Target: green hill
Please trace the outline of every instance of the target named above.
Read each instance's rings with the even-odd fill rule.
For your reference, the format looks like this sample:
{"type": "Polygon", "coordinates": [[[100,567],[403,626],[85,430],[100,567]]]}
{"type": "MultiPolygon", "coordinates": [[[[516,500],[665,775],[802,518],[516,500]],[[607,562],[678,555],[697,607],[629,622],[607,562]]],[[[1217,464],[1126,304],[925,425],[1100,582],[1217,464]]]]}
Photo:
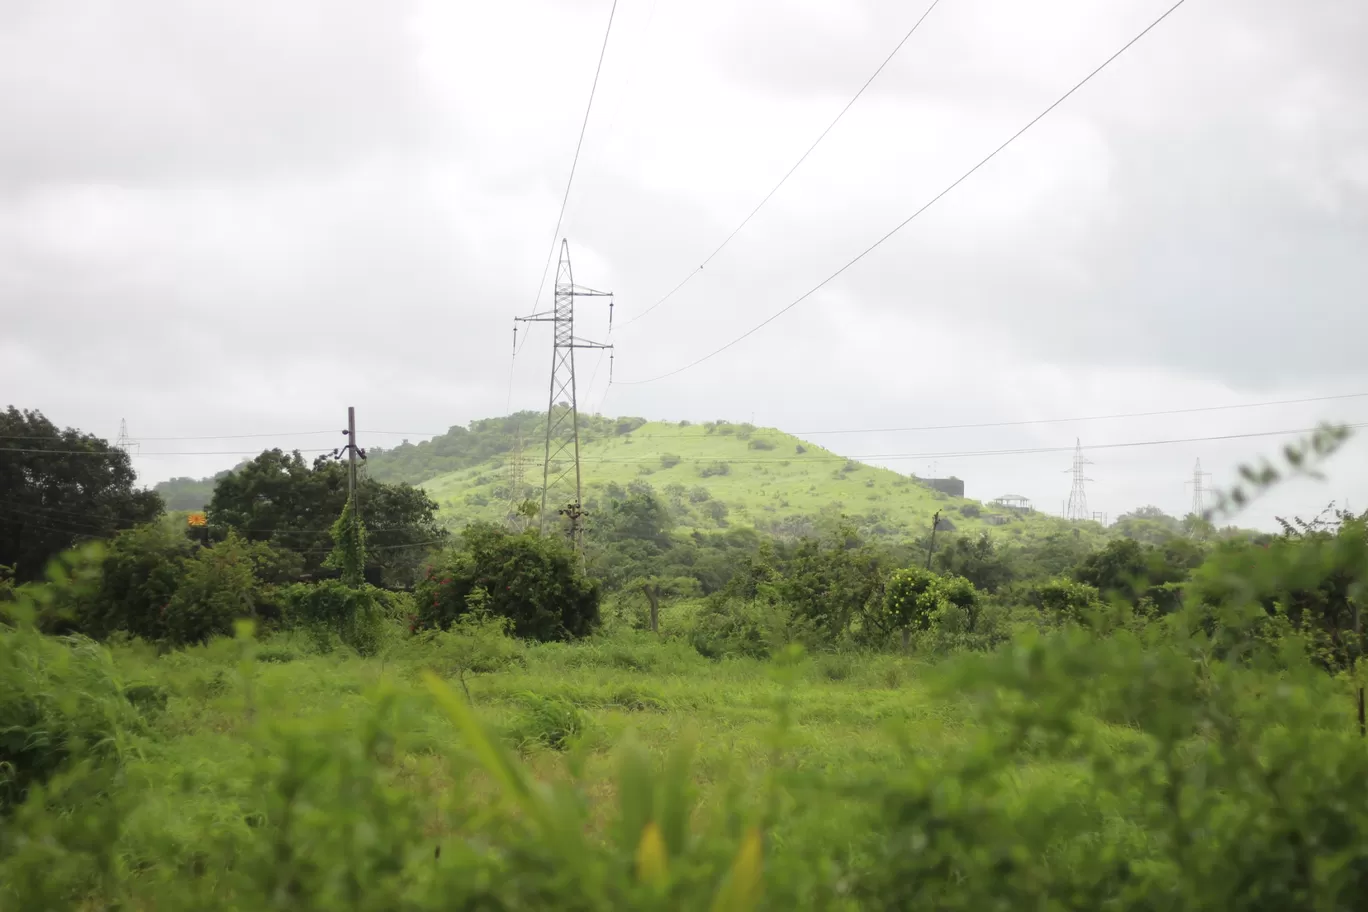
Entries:
{"type": "MultiPolygon", "coordinates": [[[[967,533],[989,531],[1006,540],[1035,538],[1069,527],[1098,540],[1107,534],[1095,523],[1072,526],[1055,517],[980,503],[937,491],[912,476],[858,462],[777,430],[719,421],[696,424],[581,415],[579,428],[585,505],[591,517],[610,501],[647,488],[671,508],[676,527],[685,531],[745,527],[790,538],[806,535],[844,515],[867,534],[899,540],[924,536],[936,511],[942,513],[941,531],[967,533]]],[[[369,450],[365,470],[376,480],[420,485],[439,505],[441,518],[454,529],[476,520],[503,522],[520,499],[540,500],[545,413],[525,411],[504,417],[478,420],[427,441],[369,450]],[[513,490],[511,465],[518,442],[522,441],[524,469],[518,489],[513,490]]],[[[157,486],[174,509],[201,509],[210,497],[214,479],[177,479],[157,486]]]]}
{"type": "MultiPolygon", "coordinates": [[[[679,528],[706,530],[740,525],[788,537],[812,533],[823,519],[845,515],[870,534],[901,539],[926,533],[935,511],[942,511],[942,531],[972,532],[992,530],[1008,538],[1034,537],[1063,527],[1058,518],[987,505],[942,493],[894,471],[859,463],[777,430],[722,422],[698,425],[596,417],[581,420],[581,453],[585,507],[591,514],[607,500],[647,486],[670,507],[679,528]]],[[[430,442],[374,454],[369,461],[374,477],[418,483],[439,503],[441,515],[454,527],[479,519],[501,522],[517,499],[540,499],[542,450],[539,421],[516,421],[525,441],[524,471],[519,491],[510,490],[513,435],[482,421],[430,442]],[[413,477],[413,466],[440,467],[444,458],[457,465],[426,478],[413,477]],[[475,460],[474,453],[490,454],[475,460]]],[[[512,424],[520,415],[498,420],[512,424]]]]}

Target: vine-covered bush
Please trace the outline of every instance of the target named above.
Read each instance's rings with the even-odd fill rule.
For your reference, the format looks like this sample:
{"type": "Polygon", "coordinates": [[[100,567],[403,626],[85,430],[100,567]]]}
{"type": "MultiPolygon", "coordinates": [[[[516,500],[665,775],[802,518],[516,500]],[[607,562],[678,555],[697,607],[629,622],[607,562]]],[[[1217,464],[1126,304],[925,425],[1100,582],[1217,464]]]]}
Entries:
{"type": "Polygon", "coordinates": [[[600,595],[598,585],[583,573],[580,560],[562,538],[529,532],[515,534],[490,525],[473,525],[462,533],[459,547],[433,566],[415,589],[419,626],[445,628],[477,603],[491,614],[509,619],[515,636],[545,641],[571,639],[590,634],[600,621],[600,595]]]}
{"type": "Polygon", "coordinates": [[[289,627],[313,634],[321,646],[327,644],[333,636],[363,655],[374,655],[382,644],[386,623],[387,607],[394,601],[386,592],[370,585],[349,586],[340,580],[326,580],[315,583],[294,585],[281,590],[286,609],[286,622],[289,627]]]}

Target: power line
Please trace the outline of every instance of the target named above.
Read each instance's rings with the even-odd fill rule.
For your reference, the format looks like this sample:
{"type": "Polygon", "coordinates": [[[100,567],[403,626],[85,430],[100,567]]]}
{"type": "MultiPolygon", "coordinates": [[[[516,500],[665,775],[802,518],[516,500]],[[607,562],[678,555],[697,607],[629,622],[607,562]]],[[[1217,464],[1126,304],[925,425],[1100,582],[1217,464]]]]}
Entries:
{"type": "MultiPolygon", "coordinates": [[[[1076,445],[1064,446],[1030,447],[1005,449],[901,453],[881,453],[850,456],[819,454],[808,454],[762,457],[734,457],[727,454],[690,454],[689,459],[723,461],[734,464],[757,463],[776,463],[788,461],[850,461],[884,459],[891,460],[917,460],[963,458],[985,456],[1013,456],[1068,452],[1075,451],[1076,445]]],[[[1319,428],[1300,428],[1209,436],[1148,440],[1106,444],[1092,444],[1081,448],[1086,451],[1221,441],[1312,433],[1319,428]]],[[[585,460],[586,463],[610,463],[637,464],[658,463],[659,456],[652,458],[643,457],[621,458],[605,457],[585,460]]],[[[1368,427],[1368,422],[1340,425],[1350,430],[1368,427]]]]}
{"type": "Polygon", "coordinates": [[[1329,401],[1368,397],[1368,392],[1314,397],[1201,407],[1195,407],[1065,418],[1033,419],[948,425],[890,428],[876,428],[793,432],[793,436],[810,436],[834,434],[882,433],[950,430],[1018,426],[1041,424],[1065,423],[1185,414],[1329,401]]]}
{"type": "MultiPolygon", "coordinates": [[[[42,448],[20,448],[0,446],[0,454],[11,453],[61,455],[78,455],[108,458],[111,451],[91,450],[62,450],[42,448]]],[[[253,450],[251,451],[172,451],[139,453],[140,456],[244,456],[257,456],[263,451],[253,450]]],[[[291,448],[289,452],[310,453],[318,453],[333,452],[332,448],[302,449],[291,448]]]]}
{"type": "MultiPolygon", "coordinates": [[[[1368,392],[1351,393],[1256,402],[1083,416],[1040,419],[1025,419],[957,424],[872,428],[827,429],[784,432],[793,437],[806,437],[827,435],[918,432],[1005,427],[1124,419],[1210,412],[1368,398],[1368,392]]],[[[449,433],[450,429],[441,432],[421,431],[384,431],[367,429],[366,434],[385,436],[420,437],[437,437],[449,433]]],[[[679,439],[696,438],[697,434],[634,434],[633,439],[679,439]]]]}
{"type": "Polygon", "coordinates": [[[617,0],[613,1],[592,85],[563,198],[553,235],[552,243],[536,293],[534,301],[534,310],[539,297],[556,250],[556,243],[560,236],[560,229],[567,204],[591,112],[598,82],[610,35],[617,4],[617,0]]]}
{"type": "Polygon", "coordinates": [[[782,178],[701,264],[654,304],[641,313],[625,322],[624,327],[640,320],[663,304],[697,275],[711,262],[768,202],[805,161],[892,60],[941,0],[934,0],[931,4],[915,22],[893,49],[883,60],[872,74],[782,178]]]}
{"type": "Polygon", "coordinates": [[[689,370],[740,343],[801,303],[838,277],[873,251],[970,177],[1071,96],[1180,7],[1187,0],[1178,0],[1171,7],[1095,69],[980,161],[900,223],[851,260],[786,306],[739,336],[711,352],[679,368],[649,379],[633,381],[616,381],[621,384],[640,385],[659,381],[689,370]]]}

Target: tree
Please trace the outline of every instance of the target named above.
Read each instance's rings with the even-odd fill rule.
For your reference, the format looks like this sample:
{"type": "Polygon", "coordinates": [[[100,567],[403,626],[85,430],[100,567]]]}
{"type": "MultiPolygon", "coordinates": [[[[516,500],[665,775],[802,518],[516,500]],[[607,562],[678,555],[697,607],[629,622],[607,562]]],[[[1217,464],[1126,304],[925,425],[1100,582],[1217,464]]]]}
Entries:
{"type": "Polygon", "coordinates": [[[459,547],[431,568],[415,590],[422,626],[447,628],[476,604],[494,615],[509,618],[515,635],[544,641],[571,639],[588,635],[599,623],[599,590],[597,584],[582,574],[578,557],[562,537],[529,532],[516,534],[482,522],[462,531],[459,547]]]}
{"type": "Polygon", "coordinates": [[[128,456],[98,437],[71,429],[60,430],[38,411],[21,411],[12,406],[0,415],[0,565],[12,566],[18,583],[40,579],[50,560],[84,539],[108,537],[118,531],[150,521],[163,512],[162,499],[153,492],[134,488],[136,476],[128,456]]]}
{"type": "MultiPolygon", "coordinates": [[[[332,460],[319,457],[310,467],[298,452],[288,454],[276,449],[267,451],[218,481],[207,512],[211,529],[218,533],[233,528],[250,541],[267,541],[303,555],[306,571],[316,571],[325,564],[333,525],[346,506],[348,497],[347,467],[332,460]]],[[[405,483],[389,484],[362,478],[357,490],[357,508],[365,521],[368,537],[367,568],[379,568],[391,583],[412,583],[434,543],[445,540],[447,533],[435,520],[437,505],[424,492],[405,483]]]]}
{"type": "Polygon", "coordinates": [[[178,645],[204,642],[215,636],[225,636],[232,633],[235,620],[255,616],[255,595],[257,584],[248,547],[237,535],[231,534],[226,539],[209,548],[202,548],[183,562],[176,590],[165,609],[163,620],[166,639],[178,645]]]}
{"type": "Polygon", "coordinates": [[[934,567],[940,573],[961,576],[967,579],[978,589],[991,593],[1013,581],[1014,573],[1009,557],[998,549],[992,538],[986,532],[976,536],[957,536],[934,554],[934,567]]]}
{"type": "Polygon", "coordinates": [[[1154,506],[1145,506],[1126,514],[1121,515],[1113,525],[1111,532],[1145,544],[1162,545],[1167,541],[1184,533],[1183,523],[1154,506]]]}
{"type": "Polygon", "coordinates": [[[185,537],[158,524],[150,524],[118,533],[110,543],[102,561],[99,587],[90,597],[79,600],[75,612],[76,628],[89,636],[102,639],[117,630],[151,641],[165,639],[168,634],[167,612],[178,587],[184,564],[196,549],[185,537]]]}
{"type": "Polygon", "coordinates": [[[780,599],[827,637],[834,638],[846,632],[853,621],[872,605],[882,603],[884,596],[884,579],[888,563],[886,555],[863,541],[852,525],[846,522],[821,539],[806,539],[797,546],[777,586],[780,599]]]}

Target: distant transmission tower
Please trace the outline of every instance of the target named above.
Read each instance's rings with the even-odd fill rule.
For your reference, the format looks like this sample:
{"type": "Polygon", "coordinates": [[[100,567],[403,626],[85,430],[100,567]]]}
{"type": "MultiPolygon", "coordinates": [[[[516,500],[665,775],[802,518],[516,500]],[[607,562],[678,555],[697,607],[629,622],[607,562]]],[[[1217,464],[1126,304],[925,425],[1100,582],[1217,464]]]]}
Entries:
{"type": "Polygon", "coordinates": [[[137,455],[140,450],[140,443],[129,436],[126,419],[121,419],[119,434],[114,447],[122,451],[131,457],[137,455]]]}
{"type": "Polygon", "coordinates": [[[582,482],[580,462],[574,353],[576,349],[608,349],[610,354],[610,384],[612,379],[612,345],[579,340],[574,333],[574,302],[576,297],[609,296],[609,328],[612,324],[612,294],[574,285],[567,240],[563,239],[555,287],[554,310],[517,318],[515,322],[553,322],[554,338],[544,452],[543,481],[539,526],[543,533],[546,529],[548,505],[569,519],[571,536],[577,549],[582,549],[582,482]],[[574,475],[573,491],[564,483],[572,471],[574,475]],[[568,458],[571,464],[562,468],[562,461],[568,458]]]}
{"type": "Polygon", "coordinates": [[[1085,476],[1084,466],[1093,464],[1084,457],[1081,445],[1081,441],[1076,438],[1076,447],[1072,466],[1070,470],[1065,470],[1072,473],[1073,480],[1072,487],[1066,509],[1066,518],[1072,521],[1086,521],[1093,518],[1088,508],[1085,489],[1085,482],[1094,480],[1085,476]]]}
{"type": "Polygon", "coordinates": [[[520,508],[525,499],[523,487],[525,480],[524,443],[521,429],[515,433],[514,442],[507,465],[507,521],[515,527],[519,525],[520,508]]]}
{"type": "Polygon", "coordinates": [[[1204,500],[1207,489],[1204,483],[1204,478],[1211,478],[1210,473],[1203,472],[1201,468],[1200,459],[1197,459],[1195,465],[1191,482],[1193,489],[1193,496],[1191,514],[1200,517],[1205,515],[1205,504],[1204,500]]]}

